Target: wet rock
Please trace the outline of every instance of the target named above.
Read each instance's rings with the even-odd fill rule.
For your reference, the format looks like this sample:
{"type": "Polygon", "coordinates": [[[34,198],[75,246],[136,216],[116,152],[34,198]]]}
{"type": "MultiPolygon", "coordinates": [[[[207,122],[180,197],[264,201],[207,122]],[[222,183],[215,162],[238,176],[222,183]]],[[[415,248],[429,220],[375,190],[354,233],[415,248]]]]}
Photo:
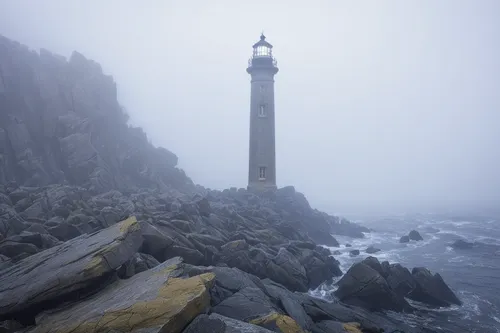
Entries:
{"type": "Polygon", "coordinates": [[[36,253],[40,251],[40,249],[34,245],[29,243],[18,242],[14,240],[7,239],[0,242],[0,254],[12,258],[24,254],[31,255],[36,253]]]}
{"type": "Polygon", "coordinates": [[[401,237],[399,242],[402,243],[406,243],[410,242],[410,240],[409,236],[406,235],[401,237]]]}
{"type": "Polygon", "coordinates": [[[370,246],[364,251],[369,254],[373,254],[382,251],[379,249],[374,247],[374,246],[370,246]]]}
{"type": "Polygon", "coordinates": [[[470,249],[474,247],[474,243],[473,243],[463,240],[459,239],[461,240],[457,240],[453,243],[451,245],[452,248],[462,250],[470,249]]]}
{"type": "Polygon", "coordinates": [[[279,252],[273,260],[275,264],[276,264],[285,271],[288,277],[286,281],[282,281],[276,280],[276,282],[281,283],[288,287],[292,290],[303,291],[307,291],[308,280],[305,269],[293,254],[292,254],[284,248],[280,248],[279,252]]]}
{"type": "Polygon", "coordinates": [[[374,311],[387,310],[402,311],[410,308],[409,304],[405,301],[403,297],[396,294],[389,286],[384,278],[375,270],[363,263],[355,263],[348,271],[337,284],[339,287],[334,293],[339,300],[348,304],[362,307],[374,311]]]}
{"type": "Polygon", "coordinates": [[[23,320],[29,320],[24,313],[35,313],[42,310],[41,305],[46,301],[57,303],[56,300],[62,300],[67,296],[99,281],[104,282],[103,278],[109,278],[109,274],[113,272],[133,256],[138,249],[142,241],[140,227],[134,217],[91,235],[84,235],[52,248],[33,255],[15,264],[3,271],[0,277],[0,284],[3,288],[0,292],[0,316],[4,316],[18,314],[23,320]]]}
{"type": "Polygon", "coordinates": [[[428,269],[417,267],[412,269],[412,276],[417,286],[409,293],[408,298],[431,305],[441,307],[449,306],[454,304],[458,305],[462,305],[462,303],[450,288],[446,284],[439,273],[433,275],[428,269]]]}
{"type": "Polygon", "coordinates": [[[224,300],[211,309],[212,311],[221,315],[243,321],[248,321],[254,318],[262,317],[274,312],[278,311],[274,305],[270,301],[268,297],[259,288],[245,287],[224,300]]]}
{"type": "Polygon", "coordinates": [[[410,231],[410,232],[408,236],[410,240],[421,241],[423,240],[423,238],[418,231],[414,230],[410,231]]]}
{"type": "Polygon", "coordinates": [[[345,247],[352,247],[352,245],[348,243],[347,244],[346,242],[345,247]]]}
{"type": "Polygon", "coordinates": [[[179,333],[198,315],[206,310],[210,303],[209,290],[213,284],[215,276],[212,272],[187,278],[180,278],[183,269],[179,267],[181,262],[180,258],[173,258],[150,270],[136,275],[129,279],[112,284],[95,296],[58,312],[39,316],[33,333],[68,331],[76,333],[85,333],[94,331],[97,324],[100,331],[129,332],[164,332],[179,333]]]}
{"type": "Polygon", "coordinates": [[[391,264],[389,270],[389,271],[386,277],[387,282],[391,288],[399,295],[403,296],[407,296],[410,292],[414,290],[416,286],[416,283],[412,275],[408,269],[404,267],[399,264],[391,264]]]}
{"type": "Polygon", "coordinates": [[[360,254],[360,251],[356,249],[357,250],[352,250],[349,252],[351,256],[356,256],[360,254]]]}

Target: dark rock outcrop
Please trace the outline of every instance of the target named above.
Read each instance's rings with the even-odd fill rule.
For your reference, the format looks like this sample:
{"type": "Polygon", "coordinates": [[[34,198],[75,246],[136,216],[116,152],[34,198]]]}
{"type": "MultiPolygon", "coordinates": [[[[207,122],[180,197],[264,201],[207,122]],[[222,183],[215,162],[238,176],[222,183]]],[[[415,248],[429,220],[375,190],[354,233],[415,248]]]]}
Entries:
{"type": "Polygon", "coordinates": [[[464,240],[458,239],[460,240],[457,240],[449,246],[453,247],[451,248],[462,250],[471,249],[474,247],[474,243],[469,242],[464,240]]]}
{"type": "Polygon", "coordinates": [[[423,238],[418,231],[414,230],[412,230],[408,235],[408,236],[410,240],[421,241],[423,240],[423,238]]]}
{"type": "Polygon", "coordinates": [[[433,275],[430,271],[424,268],[419,267],[412,270],[412,276],[417,285],[408,295],[409,298],[424,303],[440,307],[446,307],[454,304],[461,305],[462,303],[449,287],[446,284],[439,273],[433,275]]]}
{"type": "Polygon", "coordinates": [[[339,288],[335,291],[335,295],[341,301],[350,304],[368,309],[372,311],[388,310],[401,311],[408,310],[410,307],[403,297],[395,293],[390,287],[385,279],[375,270],[369,266],[363,263],[358,263],[353,265],[338,283],[339,288]]]}
{"type": "Polygon", "coordinates": [[[399,242],[402,243],[409,243],[410,241],[410,239],[408,235],[403,236],[401,237],[399,242]]]}
{"type": "Polygon", "coordinates": [[[369,254],[373,254],[381,251],[381,249],[379,249],[373,246],[370,246],[364,251],[369,254]]]}
{"type": "Polygon", "coordinates": [[[340,300],[346,303],[358,306],[374,311],[386,310],[403,311],[412,311],[411,306],[405,301],[404,297],[433,306],[449,306],[453,304],[461,305],[461,301],[446,284],[439,274],[432,275],[426,268],[414,268],[412,272],[399,264],[380,263],[375,257],[369,257],[361,262],[354,264],[338,283],[339,288],[334,293],[340,300]]]}

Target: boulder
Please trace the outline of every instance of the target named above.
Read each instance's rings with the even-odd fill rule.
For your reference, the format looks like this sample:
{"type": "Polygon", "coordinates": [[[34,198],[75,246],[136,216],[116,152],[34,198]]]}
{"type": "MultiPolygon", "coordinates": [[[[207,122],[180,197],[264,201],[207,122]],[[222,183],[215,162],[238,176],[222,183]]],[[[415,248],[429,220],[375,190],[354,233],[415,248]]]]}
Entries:
{"type": "Polygon", "coordinates": [[[421,241],[423,240],[423,238],[418,231],[414,230],[412,230],[408,235],[408,236],[410,240],[421,241]]]}
{"type": "Polygon", "coordinates": [[[352,250],[348,253],[350,253],[350,256],[356,256],[360,254],[360,251],[356,249],[354,250],[352,250]]]}
{"type": "Polygon", "coordinates": [[[209,290],[213,284],[215,276],[212,272],[186,278],[180,278],[182,271],[180,258],[173,258],[150,270],[138,274],[127,280],[123,280],[112,284],[95,296],[54,313],[43,314],[37,317],[37,325],[32,333],[64,332],[83,333],[98,331],[107,332],[159,332],[179,333],[198,315],[203,312],[209,307],[210,301],[209,290]]]}
{"type": "Polygon", "coordinates": [[[459,239],[461,240],[456,240],[455,242],[451,244],[451,246],[453,249],[457,249],[461,250],[470,249],[474,247],[474,243],[473,243],[463,240],[459,239]]]}
{"type": "Polygon", "coordinates": [[[270,313],[270,314],[263,316],[250,320],[250,324],[254,324],[279,333],[306,333],[291,317],[275,312],[270,313]]]}
{"type": "MultiPolygon", "coordinates": [[[[174,240],[172,238],[155,226],[147,222],[143,221],[144,222],[140,222],[142,232],[143,242],[140,251],[150,255],[160,262],[164,261],[166,258],[166,251],[174,244],[174,240]]],[[[174,258],[174,255],[170,256],[174,258]]]]}
{"type": "Polygon", "coordinates": [[[373,254],[382,251],[379,249],[374,247],[374,246],[370,246],[364,251],[369,254],[373,254]]]}
{"type": "Polygon", "coordinates": [[[212,311],[221,315],[243,321],[249,321],[252,319],[265,316],[278,310],[271,302],[267,296],[261,289],[252,287],[245,287],[224,300],[212,308],[212,311]]]}
{"type": "Polygon", "coordinates": [[[56,303],[65,299],[75,292],[82,290],[91,285],[95,287],[100,285],[104,286],[110,275],[137,252],[142,241],[141,232],[139,225],[134,216],[120,223],[91,235],[85,235],[33,255],[21,261],[2,271],[0,278],[0,316],[17,315],[20,321],[29,320],[25,315],[39,312],[44,308],[43,303],[49,301],[56,303]]]}
{"type": "Polygon", "coordinates": [[[274,304],[279,304],[286,314],[295,320],[299,326],[305,330],[309,330],[313,327],[313,323],[311,319],[304,310],[301,304],[297,299],[294,294],[281,285],[276,283],[269,279],[265,279],[261,282],[263,282],[264,288],[265,293],[270,296],[274,304]]]}
{"type": "Polygon", "coordinates": [[[219,314],[214,313],[209,316],[204,314],[198,316],[183,332],[184,333],[257,333],[271,333],[274,332],[259,326],[247,323],[242,321],[219,315],[219,314]]]}
{"type": "Polygon", "coordinates": [[[8,238],[0,242],[0,254],[8,257],[13,258],[17,256],[25,254],[30,255],[34,254],[40,251],[39,247],[29,243],[19,242],[8,238]]]}
{"type": "Polygon", "coordinates": [[[442,307],[446,307],[454,304],[458,305],[462,305],[462,303],[450,288],[446,284],[439,273],[433,275],[427,268],[415,267],[412,271],[412,276],[416,284],[415,288],[408,294],[407,298],[434,306],[442,307]]]}
{"type": "Polygon", "coordinates": [[[401,243],[406,243],[410,242],[410,239],[408,235],[404,235],[406,236],[402,236],[399,241],[401,243]]]}
{"type": "Polygon", "coordinates": [[[308,280],[305,269],[297,259],[294,255],[284,248],[282,247],[279,251],[277,255],[273,259],[274,263],[280,267],[285,271],[288,276],[287,281],[275,281],[289,287],[292,290],[303,291],[307,291],[308,280]]]}
{"type": "Polygon", "coordinates": [[[409,309],[409,305],[402,296],[397,295],[389,286],[386,281],[378,272],[362,262],[353,265],[337,284],[339,287],[334,293],[342,302],[362,307],[374,311],[388,310],[401,311],[409,309]]]}
{"type": "Polygon", "coordinates": [[[352,245],[348,243],[347,244],[346,242],[345,247],[352,247],[352,245]]]}
{"type": "Polygon", "coordinates": [[[48,228],[48,232],[53,236],[60,240],[61,241],[67,241],[81,235],[81,231],[79,230],[77,226],[72,225],[65,222],[62,222],[52,227],[48,228]]]}

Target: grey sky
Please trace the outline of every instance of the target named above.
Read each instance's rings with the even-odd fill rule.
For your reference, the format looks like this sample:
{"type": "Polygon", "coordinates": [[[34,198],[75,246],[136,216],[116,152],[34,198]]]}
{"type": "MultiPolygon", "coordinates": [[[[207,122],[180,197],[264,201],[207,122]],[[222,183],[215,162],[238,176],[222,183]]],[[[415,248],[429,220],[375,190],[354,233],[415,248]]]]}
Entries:
{"type": "Polygon", "coordinates": [[[196,182],[212,188],[245,187],[247,179],[248,137],[250,79],[245,70],[254,43],[263,29],[273,46],[280,70],[276,77],[277,164],[278,186],[292,184],[305,193],[314,205],[332,212],[340,212],[369,207],[402,207],[436,204],[471,206],[483,202],[499,202],[500,195],[500,0],[485,0],[299,1],[230,1],[136,1],[0,0],[0,33],[36,49],[42,47],[66,56],[77,50],[100,63],[117,80],[120,102],[128,109],[133,124],[143,127],[154,143],[168,148],[179,156],[181,166],[196,182]]]}

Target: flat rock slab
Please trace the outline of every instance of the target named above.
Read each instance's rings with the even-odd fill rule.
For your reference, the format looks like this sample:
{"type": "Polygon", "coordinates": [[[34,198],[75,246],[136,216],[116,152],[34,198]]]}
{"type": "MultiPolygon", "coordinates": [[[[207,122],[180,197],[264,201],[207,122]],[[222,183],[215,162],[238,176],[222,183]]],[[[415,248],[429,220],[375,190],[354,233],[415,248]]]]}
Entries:
{"type": "Polygon", "coordinates": [[[7,268],[0,271],[0,317],[6,317],[24,311],[39,312],[32,310],[45,301],[53,301],[71,293],[85,288],[98,279],[115,270],[132,257],[138,250],[142,242],[141,229],[135,217],[131,217],[126,220],[90,235],[86,234],[54,247],[26,258],[7,268]]]}
{"type": "Polygon", "coordinates": [[[262,327],[241,321],[216,314],[211,314],[210,316],[202,314],[197,317],[182,333],[273,333],[273,331],[266,329],[262,327]]]}
{"type": "Polygon", "coordinates": [[[147,271],[138,274],[127,280],[120,280],[110,285],[99,293],[69,308],[65,308],[58,312],[43,314],[37,318],[37,326],[29,333],[100,333],[108,332],[123,333],[127,332],[146,333],[166,332],[173,333],[181,332],[193,319],[208,308],[210,303],[209,290],[212,286],[216,275],[212,273],[205,273],[187,278],[179,278],[183,273],[181,258],[175,257],[147,271]]]}

